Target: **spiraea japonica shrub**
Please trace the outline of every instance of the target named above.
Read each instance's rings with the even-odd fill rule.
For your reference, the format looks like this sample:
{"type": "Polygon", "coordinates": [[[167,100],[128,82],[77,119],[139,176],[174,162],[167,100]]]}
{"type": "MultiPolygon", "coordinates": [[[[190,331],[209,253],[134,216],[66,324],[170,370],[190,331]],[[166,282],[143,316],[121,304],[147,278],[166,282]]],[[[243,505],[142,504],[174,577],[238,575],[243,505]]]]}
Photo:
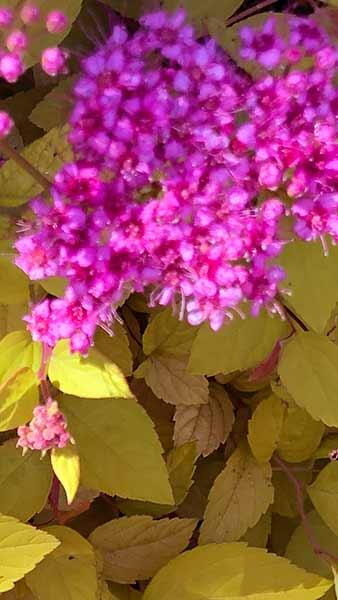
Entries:
{"type": "Polygon", "coordinates": [[[238,600],[243,598],[299,600],[334,599],[338,564],[338,336],[338,265],[337,8],[314,0],[291,3],[187,0],[140,3],[133,0],[11,0],[0,4],[0,330],[0,593],[5,600],[238,600]]]}

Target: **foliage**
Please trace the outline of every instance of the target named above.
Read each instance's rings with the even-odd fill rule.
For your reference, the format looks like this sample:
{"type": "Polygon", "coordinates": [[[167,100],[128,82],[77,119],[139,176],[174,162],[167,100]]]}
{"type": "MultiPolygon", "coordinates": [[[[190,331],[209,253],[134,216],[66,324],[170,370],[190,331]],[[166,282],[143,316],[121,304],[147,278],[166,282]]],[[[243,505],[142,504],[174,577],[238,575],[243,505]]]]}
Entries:
{"type": "MultiPolygon", "coordinates": [[[[291,226],[292,196],[277,186],[257,194],[255,211],[273,196],[288,205],[279,225],[280,257],[271,250],[271,265],[283,267],[286,275],[274,300],[254,316],[241,297],[217,331],[190,306],[173,296],[168,303],[158,291],[179,273],[171,251],[177,239],[165,240],[166,275],[153,282],[154,263],[141,269],[151,278],[146,286],[121,285],[113,303],[109,301],[96,332],[89,322],[85,353],[74,352],[74,339],[81,340],[81,326],[68,340],[68,312],[64,317],[64,336],[52,347],[26,329],[30,305],[59,307],[69,297],[73,321],[86,319],[70,297],[69,272],[51,268],[31,279],[15,264],[17,226],[33,237],[37,226],[27,201],[38,195],[50,202],[49,185],[62,165],[72,160],[74,144],[69,142],[69,117],[74,107],[74,88],[78,82],[81,27],[97,46],[111,34],[111,21],[126,19],[130,31],[137,31],[136,21],[152,4],[151,0],[36,0],[44,17],[52,10],[62,10],[67,17],[67,28],[52,35],[40,21],[31,26],[29,50],[24,54],[27,71],[12,88],[0,78],[0,109],[9,112],[17,127],[7,141],[34,168],[26,172],[15,152],[8,160],[0,134],[0,595],[5,600],[275,600],[334,600],[338,595],[338,331],[338,249],[330,244],[326,230],[306,241],[297,238],[291,226]],[[32,423],[33,412],[40,403],[54,410],[56,400],[70,435],[70,444],[42,450],[55,432],[41,429],[47,440],[34,439],[41,451],[18,448],[18,427],[32,423]],[[60,46],[71,54],[67,76],[48,80],[37,63],[47,46],[60,46]],[[47,189],[33,177],[36,171],[45,178],[47,189]],[[195,326],[180,317],[187,309],[195,326]]],[[[210,32],[240,69],[241,77],[259,77],[263,68],[242,56],[239,39],[241,26],[264,27],[270,15],[251,2],[240,0],[162,0],[171,15],[181,5],[203,41],[210,32]]],[[[67,258],[77,277],[78,295],[85,294],[86,277],[96,270],[102,273],[108,233],[116,247],[120,243],[113,220],[92,242],[102,249],[101,258],[87,264],[80,245],[86,229],[66,228],[64,206],[59,205],[58,226],[63,235],[28,251],[38,262],[46,250],[67,258]]],[[[337,19],[337,0],[329,1],[330,9],[304,1],[296,10],[306,18],[316,5],[315,19],[323,24],[332,40],[337,19]]],[[[149,188],[145,186],[136,201],[141,206],[153,193],[160,206],[148,245],[169,225],[161,220],[161,196],[156,187],[162,176],[159,167],[149,188]]],[[[201,202],[201,221],[195,248],[179,247],[192,278],[191,254],[197,247],[202,257],[213,250],[205,242],[202,223],[208,216],[204,195],[201,202]]],[[[107,196],[105,207],[95,198],[90,211],[99,224],[107,218],[107,205],[118,213],[120,197],[126,194],[127,184],[107,196]]],[[[138,272],[139,211],[129,223],[136,249],[130,279],[138,272]]],[[[106,167],[110,149],[101,153],[100,186],[114,179],[116,174],[106,167]]],[[[75,174],[86,195],[87,155],[79,152],[75,163],[85,170],[75,174]]],[[[113,98],[118,76],[100,72],[102,86],[113,85],[100,109],[113,98]]],[[[274,12],[281,40],[288,41],[287,12],[274,12]]],[[[225,150],[234,164],[242,142],[233,140],[225,150]]],[[[108,276],[115,277],[124,267],[125,254],[121,253],[108,276]]],[[[250,255],[244,253],[235,263],[242,277],[250,255]]],[[[314,93],[319,115],[328,110],[317,89],[314,93]]],[[[210,183],[210,203],[217,192],[216,179],[226,177],[222,171],[210,183]]],[[[40,205],[45,226],[53,229],[55,223],[40,205]]],[[[147,161],[136,166],[131,177],[142,177],[147,161]]],[[[105,140],[98,135],[91,151],[98,152],[105,140]]],[[[69,205],[74,208],[72,181],[68,180],[69,205]]],[[[299,145],[309,148],[308,138],[300,132],[299,145]]],[[[239,174],[239,184],[249,180],[249,170],[239,174]]],[[[187,133],[183,126],[174,141],[177,145],[187,133]]],[[[148,156],[146,131],[140,155],[148,156]]],[[[54,325],[54,315],[48,314],[47,335],[54,325]]],[[[182,198],[192,190],[180,180],[182,198]]],[[[4,2],[18,11],[21,5],[18,0],[4,2]]],[[[78,128],[92,126],[85,115],[78,128]]],[[[201,173],[197,147],[193,159],[201,173]]],[[[315,213],[310,227],[321,226],[315,213]]],[[[88,72],[101,66],[88,61],[88,72]]],[[[177,207],[173,205],[171,221],[175,223],[177,207]]],[[[280,1],[277,10],[284,11],[287,2],[280,1]]],[[[210,66],[216,88],[218,75],[210,66]]],[[[128,80],[126,99],[134,84],[128,80]]],[[[324,159],[318,150],[318,170],[324,159]]],[[[160,110],[152,98],[151,111],[160,110]]],[[[205,287],[211,304],[212,288],[205,287]]],[[[138,73],[137,57],[131,71],[138,73]]],[[[231,86],[224,102],[231,101],[231,86]]],[[[310,67],[302,61],[302,74],[310,67]]],[[[289,176],[294,169],[290,154],[289,176]]],[[[256,218],[247,211],[242,218],[256,218]]],[[[217,150],[209,150],[217,162],[217,150]]],[[[238,110],[230,103],[229,114],[238,110]]],[[[264,97],[258,107],[269,104],[264,97]]],[[[192,76],[199,82],[199,69],[192,76]]],[[[247,117],[239,110],[241,123],[247,117]]],[[[331,167],[334,174],[334,144],[331,167]]],[[[189,214],[183,224],[188,230],[189,214]]]]}

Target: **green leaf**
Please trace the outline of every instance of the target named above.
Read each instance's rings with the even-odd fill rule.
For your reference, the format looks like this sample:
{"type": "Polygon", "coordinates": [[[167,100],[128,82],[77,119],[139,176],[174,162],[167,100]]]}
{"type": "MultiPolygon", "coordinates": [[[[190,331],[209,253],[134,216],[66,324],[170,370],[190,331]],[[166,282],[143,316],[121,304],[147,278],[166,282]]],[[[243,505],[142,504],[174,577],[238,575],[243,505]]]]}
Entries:
{"type": "MultiPolygon", "coordinates": [[[[27,68],[39,62],[43,50],[48,47],[53,46],[58,46],[70,30],[72,24],[78,15],[83,0],[72,0],[72,3],[67,0],[58,0],[57,5],[43,0],[35,0],[34,4],[38,6],[40,10],[41,17],[37,22],[30,25],[28,29],[29,39],[28,51],[24,54],[24,63],[27,68]],[[69,25],[62,33],[51,34],[46,30],[45,22],[48,12],[55,7],[66,15],[68,19],[69,25]]],[[[21,0],[7,0],[6,4],[11,6],[13,9],[21,7],[21,0]]]]}
{"type": "Polygon", "coordinates": [[[323,439],[319,447],[315,453],[314,456],[315,459],[327,459],[329,458],[329,454],[334,450],[338,449],[338,434],[334,434],[328,436],[323,439]]]}
{"type": "Polygon", "coordinates": [[[23,303],[25,304],[0,305],[0,340],[4,338],[7,334],[20,329],[24,330],[26,329],[24,321],[22,320],[23,316],[28,313],[28,307],[27,303],[23,303]]]}
{"type": "Polygon", "coordinates": [[[271,512],[266,512],[260,519],[257,524],[253,527],[248,529],[246,533],[241,539],[241,541],[246,542],[249,546],[265,548],[267,545],[269,536],[271,532],[271,522],[272,518],[271,516],[271,512]]]}
{"type": "Polygon", "coordinates": [[[205,377],[197,375],[192,375],[187,371],[186,362],[178,360],[175,358],[158,355],[151,357],[141,364],[139,368],[135,373],[135,377],[144,377],[147,384],[152,390],[157,397],[170,404],[178,405],[181,404],[190,405],[195,404],[199,405],[208,401],[208,383],[205,377]]]}
{"type": "Polygon", "coordinates": [[[197,522],[192,519],[164,519],[155,521],[149,516],[133,516],[113,520],[97,528],[90,536],[89,541],[103,554],[103,577],[110,580],[121,583],[134,583],[138,580],[145,580],[151,577],[170,560],[182,552],[187,546],[197,522]]]}
{"type": "Polygon", "coordinates": [[[325,466],[316,479],[307,489],[308,493],[313,504],[321,517],[324,521],[337,536],[338,534],[338,514],[337,510],[338,496],[338,462],[332,462],[325,466]]]}
{"type": "MultiPolygon", "coordinates": [[[[25,158],[47,178],[51,178],[64,162],[71,160],[72,154],[67,138],[67,127],[60,128],[54,128],[44,136],[35,141],[24,149],[21,154],[25,158]]],[[[19,169],[17,163],[13,160],[8,160],[0,169],[0,206],[13,207],[26,203],[30,198],[41,193],[42,188],[26,171],[19,169]]]]}
{"type": "Polygon", "coordinates": [[[143,349],[145,354],[149,355],[155,352],[179,357],[189,354],[193,342],[198,332],[198,327],[193,327],[184,321],[180,321],[172,314],[172,310],[168,308],[154,316],[147,327],[143,336],[143,349]]]}
{"type": "Polygon", "coordinates": [[[280,435],[282,430],[285,406],[279,398],[273,394],[271,394],[260,402],[255,410],[251,419],[248,425],[248,440],[252,453],[258,462],[268,462],[276,449],[280,435]]]}
{"type": "Polygon", "coordinates": [[[247,547],[245,543],[225,543],[202,546],[184,553],[167,564],[154,578],[144,593],[143,600],[216,600],[240,600],[245,598],[257,600],[315,600],[321,597],[330,586],[331,582],[316,575],[307,572],[293,565],[284,558],[268,553],[264,549],[247,547]]]}
{"type": "Polygon", "coordinates": [[[45,96],[42,101],[37,104],[29,116],[30,121],[38,127],[47,131],[55,127],[66,124],[71,108],[71,103],[69,97],[76,79],[75,76],[71,76],[64,79],[55,86],[50,93],[45,96]]]}
{"type": "Polygon", "coordinates": [[[5,257],[0,256],[0,303],[7,304],[17,304],[27,302],[29,299],[29,281],[27,277],[12,261],[5,257]]]}
{"type": "Polygon", "coordinates": [[[97,592],[98,584],[97,580],[95,555],[92,546],[79,534],[75,531],[66,527],[56,526],[46,527],[47,532],[60,540],[61,544],[41,563],[37,566],[33,572],[26,576],[26,583],[36,598],[38,600],[97,600],[97,592]]]}
{"type": "Polygon", "coordinates": [[[131,383],[131,389],[138,401],[145,410],[153,422],[156,432],[165,451],[172,449],[173,444],[174,424],[173,426],[174,407],[162,401],[154,395],[152,391],[143,380],[134,379],[131,383]]]}
{"type": "Polygon", "coordinates": [[[206,544],[213,542],[220,543],[226,541],[230,542],[241,538],[248,529],[256,525],[260,518],[267,510],[269,506],[273,501],[273,487],[271,482],[272,472],[270,463],[262,464],[257,462],[246,445],[242,444],[234,452],[228,461],[225,468],[216,479],[210,492],[203,523],[201,529],[199,543],[206,544]]]}
{"type": "Polygon", "coordinates": [[[278,452],[282,459],[288,462],[295,463],[304,461],[310,459],[318,447],[325,429],[323,423],[316,421],[310,416],[308,412],[295,405],[292,405],[287,408],[281,433],[278,444],[278,452]]]}
{"type": "Polygon", "coordinates": [[[209,455],[220,446],[220,444],[224,443],[231,431],[234,421],[234,410],[230,399],[224,388],[216,383],[211,383],[210,388],[209,399],[207,404],[185,406],[180,404],[176,409],[174,420],[175,420],[174,439],[175,445],[179,446],[189,441],[197,441],[197,452],[205,457],[209,455]]]}
{"type": "Polygon", "coordinates": [[[222,21],[226,21],[242,4],[244,0],[210,0],[206,2],[202,0],[164,0],[164,7],[171,10],[176,9],[183,6],[191,20],[198,24],[203,24],[206,19],[213,17],[222,21]]]}
{"type": "Polygon", "coordinates": [[[0,431],[6,431],[17,427],[26,423],[32,417],[32,413],[39,400],[39,396],[38,379],[31,369],[23,367],[15,373],[0,386],[0,431]]]}
{"type": "Polygon", "coordinates": [[[0,501],[0,512],[17,518],[22,521],[26,521],[42,510],[46,503],[52,480],[52,472],[49,459],[47,456],[42,461],[39,452],[28,452],[23,457],[21,449],[16,448],[16,440],[9,440],[0,447],[0,486],[1,490],[0,501]]]}
{"type": "MultiPolygon", "coordinates": [[[[272,482],[275,490],[274,497],[274,502],[272,506],[272,511],[284,517],[293,518],[299,516],[297,502],[294,485],[283,471],[273,471],[272,482]]],[[[311,480],[312,476],[311,470],[299,470],[297,473],[297,478],[302,485],[303,489],[311,480]]]]}
{"type": "Polygon", "coordinates": [[[209,325],[205,324],[201,327],[193,344],[192,351],[188,368],[192,373],[197,374],[215,375],[219,373],[228,373],[238,370],[243,371],[260,363],[272,350],[278,339],[285,336],[288,330],[288,325],[278,317],[272,318],[264,310],[258,318],[248,317],[244,320],[237,318],[226,324],[217,332],[212,331],[209,325]]]}
{"type": "Polygon", "coordinates": [[[73,444],[69,444],[64,448],[53,448],[51,454],[51,461],[54,473],[62,484],[66,493],[68,504],[71,504],[77,492],[80,481],[80,459],[76,448],[73,444]]]}
{"type": "Polygon", "coordinates": [[[195,470],[195,464],[197,457],[195,442],[188,442],[171,450],[167,458],[167,466],[169,474],[169,478],[173,493],[176,506],[180,505],[186,497],[193,482],[193,477],[195,470]]]}
{"type": "Polygon", "coordinates": [[[0,343],[0,381],[8,378],[21,368],[26,367],[30,368],[35,372],[39,370],[41,362],[42,353],[41,344],[32,341],[30,334],[26,331],[16,331],[12,332],[2,339],[0,343]]]}
{"type": "Polygon", "coordinates": [[[87,487],[100,490],[109,494],[167,504],[173,503],[173,499],[168,480],[168,474],[161,455],[162,449],[153,428],[153,424],[141,406],[132,398],[99,399],[94,401],[66,396],[60,399],[60,409],[65,412],[71,433],[77,443],[81,464],[81,482],[87,487]]]}
{"type": "MultiPolygon", "coordinates": [[[[332,573],[329,564],[324,560],[319,560],[318,555],[314,551],[313,547],[309,544],[306,531],[302,522],[294,531],[287,547],[285,556],[296,565],[308,571],[330,579],[332,578],[332,573]]],[[[306,515],[307,522],[320,546],[333,555],[338,555],[338,539],[326,525],[315,511],[312,511],[306,515]]]]}
{"type": "Polygon", "coordinates": [[[101,329],[98,330],[95,336],[95,347],[111,362],[117,365],[126,376],[130,376],[132,374],[133,364],[133,357],[129,346],[129,342],[127,334],[124,327],[117,322],[114,325],[114,333],[111,337],[101,329]]]}
{"type": "Polygon", "coordinates": [[[13,583],[24,577],[24,575],[32,570],[45,556],[51,552],[59,545],[59,541],[54,537],[29,525],[20,523],[17,519],[8,516],[0,515],[0,592],[13,588],[13,583]]]}
{"type": "Polygon", "coordinates": [[[63,392],[87,398],[122,397],[130,397],[132,396],[125,378],[118,367],[99,351],[95,349],[90,350],[87,358],[84,358],[77,353],[71,353],[69,347],[69,342],[66,340],[61,340],[54,349],[50,360],[48,374],[53,384],[63,392]]]}
{"type": "Polygon", "coordinates": [[[299,241],[295,241],[286,245],[282,254],[279,258],[279,263],[285,269],[287,276],[283,285],[293,293],[285,299],[286,304],[291,307],[301,320],[318,333],[323,332],[338,299],[338,247],[330,246],[329,255],[325,256],[320,242],[311,243],[299,241]]]}
{"type": "Polygon", "coordinates": [[[308,411],[313,418],[322,421],[329,426],[338,426],[338,405],[337,400],[338,378],[338,347],[326,337],[310,332],[301,332],[294,336],[284,349],[278,369],[282,382],[297,404],[308,411]]]}
{"type": "Polygon", "coordinates": [[[67,280],[63,278],[59,277],[50,277],[45,279],[39,280],[38,282],[44,289],[47,293],[57,297],[63,297],[67,284],[67,280]]]}

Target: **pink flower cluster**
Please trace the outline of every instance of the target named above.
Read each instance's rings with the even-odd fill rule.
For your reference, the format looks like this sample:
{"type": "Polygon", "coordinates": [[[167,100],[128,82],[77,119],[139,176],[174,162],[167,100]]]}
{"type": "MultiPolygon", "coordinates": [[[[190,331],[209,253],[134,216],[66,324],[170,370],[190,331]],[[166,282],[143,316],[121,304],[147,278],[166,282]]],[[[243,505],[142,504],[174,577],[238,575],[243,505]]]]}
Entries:
{"type": "Polygon", "coordinates": [[[46,404],[37,406],[34,410],[32,419],[28,425],[18,427],[18,439],[17,446],[26,449],[46,451],[53,448],[64,448],[72,441],[69,433],[67,429],[67,424],[64,415],[59,411],[58,402],[49,398],[46,404]]]}
{"type": "Polygon", "coordinates": [[[197,41],[181,9],[172,15],[160,10],[144,16],[136,33],[130,35],[123,26],[116,26],[106,43],[82,62],[82,74],[75,86],[70,138],[76,159],[56,175],[51,191],[51,204],[38,197],[31,204],[37,219],[31,231],[17,242],[17,264],[33,279],[56,275],[68,278],[69,284],[63,299],[46,300],[34,308],[26,320],[34,338],[53,346],[60,338],[70,338],[73,351],[87,352],[98,324],[109,327],[126,288],[150,293],[150,304],[177,305],[179,316],[195,326],[207,320],[215,331],[247,301],[254,316],[264,306],[273,312],[280,311],[276,298],[284,273],[275,261],[287,240],[283,238],[281,223],[286,216],[294,218],[295,233],[306,240],[330,234],[337,241],[337,151],[335,125],[337,94],[333,81],[338,52],[314,24],[309,34],[301,18],[290,19],[290,36],[299,36],[291,56],[270,20],[262,32],[246,31],[242,37],[246,56],[271,69],[278,65],[276,73],[263,74],[256,82],[237,67],[213,40],[197,41]],[[298,71],[295,57],[310,56],[314,64],[306,71],[298,71]]]}
{"type": "MultiPolygon", "coordinates": [[[[30,37],[30,27],[40,20],[41,16],[39,7],[29,0],[21,6],[18,14],[14,9],[4,6],[0,6],[0,30],[3,34],[3,46],[0,50],[0,77],[11,83],[15,83],[25,70],[25,52],[29,49],[30,37]]],[[[56,47],[44,50],[42,54],[41,64],[47,74],[54,75],[67,72],[65,64],[69,55],[63,50],[56,47]]],[[[60,10],[53,10],[46,15],[45,20],[45,24],[46,28],[49,33],[59,33],[65,31],[68,25],[68,19],[60,10]]]]}

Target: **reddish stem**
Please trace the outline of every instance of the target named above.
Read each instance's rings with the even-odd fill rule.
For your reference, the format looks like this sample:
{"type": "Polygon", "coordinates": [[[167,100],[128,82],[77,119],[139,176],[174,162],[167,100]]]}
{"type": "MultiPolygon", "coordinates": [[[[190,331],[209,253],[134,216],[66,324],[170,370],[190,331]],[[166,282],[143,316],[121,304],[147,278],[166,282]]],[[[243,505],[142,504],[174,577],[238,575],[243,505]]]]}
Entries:
{"type": "Polygon", "coordinates": [[[42,349],[42,356],[40,368],[38,373],[38,377],[40,381],[40,386],[42,397],[45,403],[50,398],[50,394],[49,385],[47,379],[47,369],[50,357],[52,352],[52,348],[43,342],[42,349]]]}
{"type": "Polygon", "coordinates": [[[226,21],[226,26],[230,26],[254,14],[262,9],[267,7],[273,4],[275,4],[276,0],[264,0],[258,4],[230,18],[226,21]]]}

